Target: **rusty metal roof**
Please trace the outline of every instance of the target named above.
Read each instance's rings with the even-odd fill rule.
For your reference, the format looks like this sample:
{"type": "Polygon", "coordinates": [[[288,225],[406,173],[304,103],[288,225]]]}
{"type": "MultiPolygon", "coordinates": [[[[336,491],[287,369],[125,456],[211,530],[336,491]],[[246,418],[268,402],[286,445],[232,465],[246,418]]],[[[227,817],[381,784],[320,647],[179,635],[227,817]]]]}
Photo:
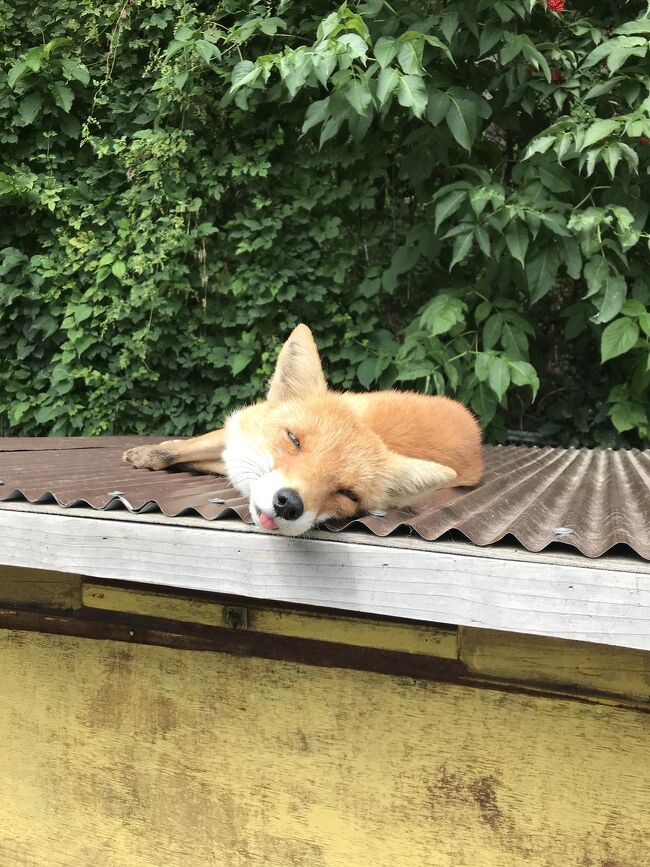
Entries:
{"type": "MultiPolygon", "coordinates": [[[[457,530],[477,545],[486,546],[511,535],[530,551],[539,551],[555,541],[573,546],[587,556],[598,557],[617,544],[627,545],[643,558],[650,560],[650,451],[622,451],[511,446],[485,448],[485,479],[476,489],[444,489],[421,500],[410,510],[392,510],[384,517],[365,515],[351,522],[327,524],[333,532],[361,524],[379,538],[401,529],[412,530],[427,541],[457,530]]],[[[0,438],[0,500],[24,499],[34,503],[55,501],[63,507],[86,505],[94,509],[125,508],[135,512],[157,510],[170,517],[194,512],[209,520],[236,514],[245,521],[250,521],[245,499],[222,477],[171,471],[153,473],[136,469],[120,461],[123,450],[143,442],[160,442],[162,437],[81,437],[77,438],[0,438]]]]}

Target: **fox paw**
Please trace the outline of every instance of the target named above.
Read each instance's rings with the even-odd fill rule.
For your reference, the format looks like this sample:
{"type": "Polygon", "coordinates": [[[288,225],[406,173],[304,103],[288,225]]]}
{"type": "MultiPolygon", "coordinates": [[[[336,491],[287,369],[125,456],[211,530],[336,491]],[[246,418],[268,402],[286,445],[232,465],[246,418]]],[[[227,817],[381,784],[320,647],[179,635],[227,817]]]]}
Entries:
{"type": "Polygon", "coordinates": [[[171,451],[166,448],[167,444],[163,443],[156,446],[138,446],[125,451],[123,455],[123,460],[131,464],[138,469],[145,468],[151,470],[162,470],[169,466],[173,463],[173,455],[171,451]]]}

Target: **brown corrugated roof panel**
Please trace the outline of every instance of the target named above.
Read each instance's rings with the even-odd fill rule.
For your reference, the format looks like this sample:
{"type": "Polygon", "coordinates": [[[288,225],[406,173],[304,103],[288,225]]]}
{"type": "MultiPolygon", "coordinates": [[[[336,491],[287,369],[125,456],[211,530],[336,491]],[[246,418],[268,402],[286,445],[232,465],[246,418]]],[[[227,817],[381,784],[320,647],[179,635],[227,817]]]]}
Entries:
{"type": "MultiPolygon", "coordinates": [[[[597,557],[617,544],[625,544],[646,559],[650,559],[650,451],[613,451],[512,446],[484,448],[486,469],[483,482],[474,489],[446,489],[422,499],[410,510],[392,510],[384,517],[365,515],[347,524],[327,524],[333,532],[361,524],[379,538],[402,528],[410,529],[426,540],[433,540],[456,530],[478,545],[489,545],[511,534],[529,551],[538,551],[555,542],[571,545],[590,557],[597,557]]],[[[223,478],[171,471],[153,473],[135,469],[121,461],[122,451],[136,444],[162,441],[161,437],[99,437],[95,438],[48,438],[0,439],[0,500],[22,498],[34,503],[54,500],[62,506],[85,505],[98,509],[120,507],[135,511],[158,509],[169,517],[193,511],[210,520],[234,511],[243,520],[250,521],[245,499],[223,478]]]]}

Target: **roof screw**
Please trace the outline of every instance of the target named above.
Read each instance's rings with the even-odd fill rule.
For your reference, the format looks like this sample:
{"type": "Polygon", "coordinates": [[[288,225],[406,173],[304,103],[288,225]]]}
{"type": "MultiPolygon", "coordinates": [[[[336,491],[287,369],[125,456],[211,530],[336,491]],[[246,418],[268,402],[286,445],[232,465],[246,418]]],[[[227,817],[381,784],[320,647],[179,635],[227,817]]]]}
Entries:
{"type": "Polygon", "coordinates": [[[553,528],[553,532],[558,535],[574,535],[574,530],[570,528],[564,527],[557,527],[553,528]]]}
{"type": "Polygon", "coordinates": [[[217,497],[213,497],[208,500],[209,503],[218,504],[224,504],[225,502],[226,501],[222,498],[217,497]]]}
{"type": "Polygon", "coordinates": [[[111,491],[113,492],[108,492],[108,495],[112,497],[116,497],[123,496],[123,492],[119,491],[111,491]]]}
{"type": "Polygon", "coordinates": [[[376,509],[369,509],[368,512],[369,515],[377,517],[382,518],[386,516],[386,512],[382,510],[376,509]]]}

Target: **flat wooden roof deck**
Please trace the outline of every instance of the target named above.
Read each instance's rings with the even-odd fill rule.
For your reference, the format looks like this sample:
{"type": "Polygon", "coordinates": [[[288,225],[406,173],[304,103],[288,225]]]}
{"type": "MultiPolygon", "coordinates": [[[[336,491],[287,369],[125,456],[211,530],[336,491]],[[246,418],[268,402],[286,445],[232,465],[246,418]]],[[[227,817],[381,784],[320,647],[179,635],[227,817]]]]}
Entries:
{"type": "Polygon", "coordinates": [[[208,521],[198,518],[72,508],[11,501],[0,504],[0,564],[72,573],[103,579],[192,590],[334,610],[386,616],[407,620],[491,629],[650,650],[650,564],[640,558],[613,553],[593,560],[567,550],[532,553],[512,543],[480,548],[465,541],[426,542],[416,537],[379,539],[361,532],[340,534],[314,531],[309,538],[294,539],[263,533],[237,520],[208,521]]]}

